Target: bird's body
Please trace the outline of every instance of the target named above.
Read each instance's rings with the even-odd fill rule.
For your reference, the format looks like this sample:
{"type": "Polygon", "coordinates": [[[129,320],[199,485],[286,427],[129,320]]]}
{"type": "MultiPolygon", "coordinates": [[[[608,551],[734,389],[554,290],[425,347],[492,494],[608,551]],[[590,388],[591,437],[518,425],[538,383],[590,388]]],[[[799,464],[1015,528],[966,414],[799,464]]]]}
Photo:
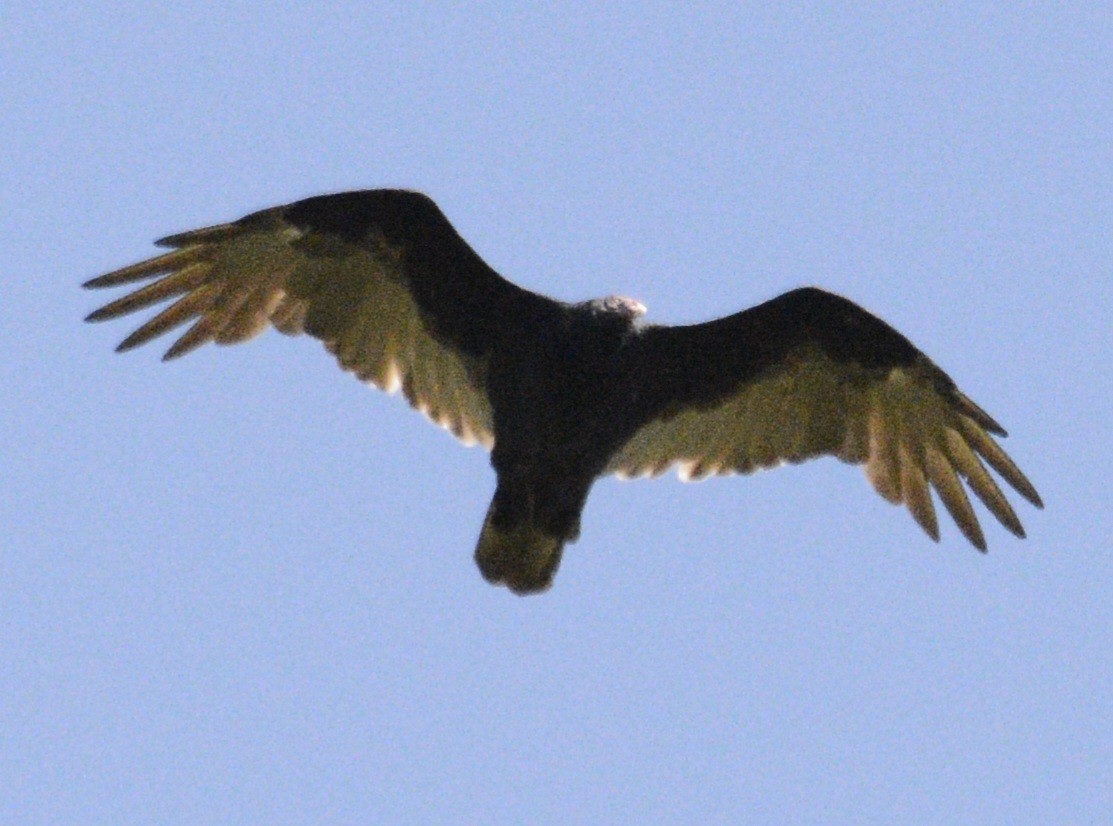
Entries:
{"type": "Polygon", "coordinates": [[[590,303],[570,306],[559,318],[516,329],[513,340],[491,363],[489,381],[496,435],[491,460],[499,481],[477,549],[477,561],[488,580],[505,581],[514,589],[529,590],[531,581],[550,581],[565,541],[574,541],[580,533],[580,514],[594,480],[603,473],[608,458],[637,428],[630,414],[633,392],[622,371],[635,330],[633,317],[596,308],[590,303]],[[523,573],[516,570],[523,560],[532,560],[523,573]]]}
{"type": "Polygon", "coordinates": [[[387,390],[400,387],[409,401],[463,440],[488,445],[498,482],[475,553],[484,576],[524,594],[549,586],[565,543],[579,537],[580,515],[594,480],[605,474],[655,475],[676,464],[687,477],[747,471],[827,454],[865,465],[875,488],[890,501],[905,502],[929,535],[939,536],[929,486],[934,487],[970,541],[984,550],[984,538],[958,477],[963,478],[1005,526],[1022,537],[1020,522],[979,459],[979,455],[1027,499],[1039,505],[1037,492],[988,434],[1005,432],[899,332],[844,298],[813,288],[798,289],[749,310],[704,324],[676,327],[643,324],[641,304],[617,296],[571,305],[529,292],[501,278],[462,240],[430,198],[411,191],[377,190],[317,197],[250,215],[239,221],[166,238],[175,251],[90,281],[87,286],[112,286],[157,276],[163,277],[91,314],[91,321],[115,317],[173,297],[182,297],[126,339],[120,349],[137,346],[189,320],[195,323],[166,353],[176,357],[208,341],[241,342],[271,324],[282,331],[320,337],[345,368],[387,390]]]}

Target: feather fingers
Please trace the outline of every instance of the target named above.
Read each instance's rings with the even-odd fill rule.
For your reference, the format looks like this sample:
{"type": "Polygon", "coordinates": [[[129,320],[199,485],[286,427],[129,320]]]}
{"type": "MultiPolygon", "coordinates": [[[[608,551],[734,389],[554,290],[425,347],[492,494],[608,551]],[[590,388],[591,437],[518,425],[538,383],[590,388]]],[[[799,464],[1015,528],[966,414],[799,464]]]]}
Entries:
{"type": "Polygon", "coordinates": [[[1007,433],[1003,427],[979,406],[959,390],[955,389],[953,395],[958,404],[959,412],[967,416],[992,434],[1002,437],[1006,437],[1007,433]]]}
{"type": "Polygon", "coordinates": [[[900,476],[902,494],[906,505],[916,521],[933,540],[939,541],[939,528],[934,506],[924,471],[923,460],[923,451],[918,444],[911,444],[906,441],[902,441],[899,448],[900,476]]]}
{"type": "Polygon", "coordinates": [[[146,308],[152,305],[195,289],[203,283],[210,269],[209,265],[203,262],[193,262],[186,265],[163,278],[153,282],[106,305],[91,313],[86,317],[86,321],[99,321],[113,318],[146,308]]]}
{"type": "Polygon", "coordinates": [[[948,511],[966,538],[979,550],[984,552],[986,548],[985,539],[967,495],[953,468],[940,448],[930,442],[925,447],[925,463],[928,476],[948,511]]]}
{"type": "Polygon", "coordinates": [[[187,322],[191,319],[205,312],[220,292],[221,286],[213,282],[201,286],[184,296],[149,320],[124,339],[117,348],[117,352],[124,352],[141,345],[187,322]]]}
{"type": "Polygon", "coordinates": [[[992,468],[1029,502],[1039,508],[1043,508],[1043,502],[1032,484],[1000,446],[973,421],[969,418],[959,416],[959,423],[963,436],[971,447],[989,463],[992,468]]]}
{"type": "Polygon", "coordinates": [[[204,251],[202,247],[190,247],[161,255],[83,282],[83,287],[97,289],[122,285],[149,278],[161,273],[184,269],[188,265],[203,261],[204,251]]]}
{"type": "Polygon", "coordinates": [[[1023,528],[1013,509],[995,482],[967,443],[957,431],[947,428],[945,445],[947,453],[953,466],[966,480],[971,489],[1000,522],[1012,533],[1022,539],[1025,535],[1023,528]]]}
{"type": "Polygon", "coordinates": [[[198,229],[163,237],[155,241],[155,245],[163,247],[185,247],[191,245],[216,244],[240,237],[244,234],[245,230],[239,223],[232,222],[198,229]]]}
{"type": "Polygon", "coordinates": [[[203,316],[188,329],[186,333],[178,338],[162,357],[164,361],[169,361],[183,356],[214,339],[216,334],[214,320],[211,316],[203,316]]]}

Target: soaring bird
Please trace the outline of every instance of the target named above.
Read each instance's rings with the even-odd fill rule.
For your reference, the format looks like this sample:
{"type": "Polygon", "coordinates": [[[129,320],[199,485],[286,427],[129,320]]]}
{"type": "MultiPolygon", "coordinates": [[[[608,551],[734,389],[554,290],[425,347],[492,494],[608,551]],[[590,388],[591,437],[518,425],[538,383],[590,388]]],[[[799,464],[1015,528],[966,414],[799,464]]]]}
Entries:
{"type": "Polygon", "coordinates": [[[192,321],[163,357],[171,360],[211,341],[224,344],[246,341],[270,325],[289,335],[305,333],[321,340],[344,369],[388,392],[400,389],[410,404],[465,442],[488,446],[498,482],[474,554],[484,578],[522,595],[548,589],[566,544],[579,538],[581,513],[594,481],[604,475],[655,476],[676,465],[683,479],[739,473],[830,455],[864,467],[872,486],[889,502],[904,504],[931,539],[939,537],[932,487],[969,542],[984,552],[986,543],[962,480],[1009,531],[1023,538],[1023,527],[986,464],[1032,505],[1043,507],[1035,488],[993,438],[1006,432],[905,336],[849,300],[814,287],[798,288],[737,314],[690,326],[666,326],[644,323],[645,306],[619,295],[573,304],[535,294],[502,278],[463,240],[431,198],[413,191],[382,189],[317,196],[253,213],[233,222],[169,236],[156,243],[172,251],[90,280],[86,288],[150,282],[88,315],[89,322],[110,319],[176,298],[121,342],[117,350],[126,351],[192,321]]]}

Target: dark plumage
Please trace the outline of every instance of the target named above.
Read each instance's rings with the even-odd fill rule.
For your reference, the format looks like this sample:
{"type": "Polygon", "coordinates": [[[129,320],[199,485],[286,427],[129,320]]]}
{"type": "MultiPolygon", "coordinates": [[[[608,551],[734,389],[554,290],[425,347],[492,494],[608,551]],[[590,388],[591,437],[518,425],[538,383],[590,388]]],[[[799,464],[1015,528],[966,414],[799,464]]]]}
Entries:
{"type": "Polygon", "coordinates": [[[641,325],[642,305],[617,296],[571,305],[529,292],[501,278],[464,242],[429,197],[409,191],[377,190],[316,197],[249,215],[237,221],[159,240],[173,251],[89,281],[86,287],[109,287],[156,279],[89,315],[89,321],[113,318],[175,297],[176,301],[123,340],[118,350],[135,347],[187,322],[193,323],[165,354],[172,359],[210,341],[233,343],[249,339],[270,324],[286,334],[307,333],[322,340],[344,368],[386,390],[400,388],[411,404],[467,442],[481,442],[490,448],[498,484],[475,553],[484,577],[524,594],[550,585],[565,544],[579,537],[581,512],[594,480],[603,474],[656,475],[676,464],[685,478],[748,471],[827,454],[862,464],[878,493],[894,503],[904,502],[928,535],[939,538],[930,488],[934,488],[968,540],[983,551],[986,543],[960,477],[1006,528],[1022,538],[1023,528],[982,459],[1032,504],[1043,506],[1033,486],[990,436],[1006,433],[903,335],[846,299],[815,288],[798,289],[735,315],[692,326],[641,325]]]}

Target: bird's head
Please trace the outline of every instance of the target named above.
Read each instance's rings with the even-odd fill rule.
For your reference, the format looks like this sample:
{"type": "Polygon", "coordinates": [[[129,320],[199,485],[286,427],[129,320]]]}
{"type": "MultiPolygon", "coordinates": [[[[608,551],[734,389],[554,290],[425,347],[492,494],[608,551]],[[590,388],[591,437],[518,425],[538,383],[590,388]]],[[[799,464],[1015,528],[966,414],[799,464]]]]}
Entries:
{"type": "Polygon", "coordinates": [[[588,302],[588,306],[595,312],[621,317],[628,322],[632,322],[645,315],[647,311],[645,305],[635,299],[617,295],[611,295],[588,302]]]}

